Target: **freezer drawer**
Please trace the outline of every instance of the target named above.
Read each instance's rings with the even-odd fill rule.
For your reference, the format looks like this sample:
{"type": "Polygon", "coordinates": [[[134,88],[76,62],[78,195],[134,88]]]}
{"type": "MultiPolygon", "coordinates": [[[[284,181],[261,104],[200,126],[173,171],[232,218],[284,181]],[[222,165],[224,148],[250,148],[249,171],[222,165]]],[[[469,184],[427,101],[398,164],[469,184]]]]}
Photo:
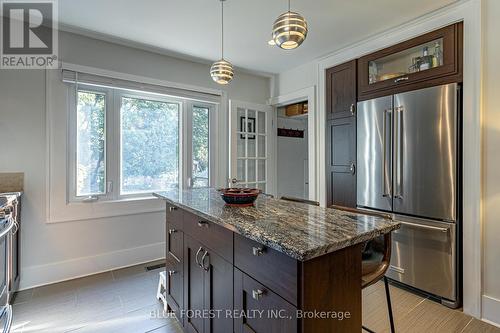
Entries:
{"type": "Polygon", "coordinates": [[[456,254],[456,225],[452,223],[438,222],[420,219],[405,218],[396,220],[401,223],[401,228],[393,232],[392,256],[390,266],[387,272],[387,277],[423,291],[454,302],[457,297],[456,254]]]}

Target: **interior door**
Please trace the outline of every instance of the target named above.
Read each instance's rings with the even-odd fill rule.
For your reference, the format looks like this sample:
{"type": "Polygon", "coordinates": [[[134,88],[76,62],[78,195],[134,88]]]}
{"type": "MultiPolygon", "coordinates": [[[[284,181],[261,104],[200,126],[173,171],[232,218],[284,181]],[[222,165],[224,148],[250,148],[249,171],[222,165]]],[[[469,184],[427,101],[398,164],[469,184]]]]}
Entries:
{"type": "Polygon", "coordinates": [[[274,155],[273,148],[276,135],[273,130],[272,113],[273,109],[269,106],[236,101],[232,100],[230,103],[230,135],[231,139],[230,144],[230,172],[229,179],[232,187],[239,187],[258,188],[266,193],[274,193],[275,189],[273,179],[268,175],[272,174],[274,166],[274,155]]]}
{"type": "Polygon", "coordinates": [[[393,107],[392,102],[392,96],[387,96],[358,103],[357,122],[357,205],[363,207],[388,211],[392,211],[392,111],[393,107]]]}
{"type": "Polygon", "coordinates": [[[456,220],[456,200],[457,120],[457,84],[450,84],[394,95],[394,104],[394,212],[416,216],[452,221],[456,220]]]}

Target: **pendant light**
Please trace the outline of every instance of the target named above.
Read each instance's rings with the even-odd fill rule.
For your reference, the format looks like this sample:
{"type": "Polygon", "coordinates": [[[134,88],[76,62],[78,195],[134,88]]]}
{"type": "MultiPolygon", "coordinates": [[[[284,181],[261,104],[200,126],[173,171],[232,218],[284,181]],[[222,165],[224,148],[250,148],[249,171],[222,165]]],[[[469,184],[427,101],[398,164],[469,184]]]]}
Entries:
{"type": "Polygon", "coordinates": [[[211,76],[214,81],[219,84],[224,85],[228,84],[232,80],[234,76],[234,72],[232,64],[224,59],[224,0],[220,0],[221,2],[221,16],[222,20],[221,29],[221,59],[212,64],[210,71],[211,76]]]}
{"type": "MultiPolygon", "coordinates": [[[[305,39],[308,31],[307,27],[307,23],[304,18],[298,13],[290,11],[290,0],[288,0],[288,11],[280,15],[275,21],[273,25],[272,37],[273,43],[283,49],[289,50],[290,49],[294,49],[301,45],[305,39]]],[[[268,44],[272,45],[271,40],[268,44]]]]}

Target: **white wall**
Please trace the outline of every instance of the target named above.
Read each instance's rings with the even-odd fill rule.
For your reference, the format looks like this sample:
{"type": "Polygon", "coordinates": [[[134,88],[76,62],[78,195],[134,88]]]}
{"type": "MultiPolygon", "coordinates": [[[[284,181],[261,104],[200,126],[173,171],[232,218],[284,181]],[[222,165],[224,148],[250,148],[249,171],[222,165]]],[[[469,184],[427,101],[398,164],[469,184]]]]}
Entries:
{"type": "MultiPolygon", "coordinates": [[[[277,136],[277,187],[278,197],[285,196],[290,196],[300,198],[308,199],[308,190],[305,185],[305,162],[308,158],[308,145],[307,118],[285,118],[285,116],[278,116],[277,123],[277,128],[284,128],[302,130],[304,131],[304,138],[283,137],[277,136]]],[[[278,112],[282,111],[281,107],[278,112]]]]}
{"type": "Polygon", "coordinates": [[[483,0],[482,16],[483,34],[483,156],[483,280],[483,317],[500,325],[500,175],[498,171],[500,164],[500,85],[499,81],[500,73],[500,40],[498,34],[500,30],[500,22],[497,18],[500,14],[500,0],[483,0]]]}
{"type": "MultiPolygon", "coordinates": [[[[41,70],[0,70],[0,142],[10,144],[2,146],[2,157],[0,161],[0,172],[25,172],[25,177],[22,216],[21,288],[25,288],[155,259],[164,257],[164,213],[156,213],[47,224],[45,220],[46,214],[46,141],[45,108],[46,100],[45,72],[41,70]]],[[[209,65],[195,63],[109,43],[69,33],[60,33],[60,56],[64,62],[101,68],[114,71],[204,87],[219,89],[209,78],[209,65]]],[[[235,80],[227,88],[229,98],[264,104],[269,97],[269,78],[236,72],[235,80]]]]}
{"type": "Polygon", "coordinates": [[[277,81],[278,86],[275,90],[277,96],[285,95],[303,89],[316,85],[317,85],[318,81],[317,72],[318,74],[317,65],[317,61],[313,61],[304,64],[300,66],[290,69],[279,74],[276,81],[277,81]]]}

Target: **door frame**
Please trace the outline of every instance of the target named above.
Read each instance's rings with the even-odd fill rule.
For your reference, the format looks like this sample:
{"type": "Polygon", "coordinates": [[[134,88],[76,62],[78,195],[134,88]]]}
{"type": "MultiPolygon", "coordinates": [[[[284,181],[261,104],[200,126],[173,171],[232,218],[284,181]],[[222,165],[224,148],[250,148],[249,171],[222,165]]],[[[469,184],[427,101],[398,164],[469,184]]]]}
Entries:
{"type": "Polygon", "coordinates": [[[269,112],[268,116],[271,123],[269,127],[267,122],[266,126],[269,130],[267,133],[266,145],[267,143],[266,152],[267,166],[266,175],[266,193],[269,194],[276,195],[277,190],[274,171],[276,168],[276,141],[275,128],[276,120],[273,118],[275,113],[273,109],[270,105],[252,103],[236,100],[229,100],[229,106],[228,129],[229,133],[228,166],[228,179],[226,179],[226,185],[232,176],[233,169],[233,156],[236,156],[237,152],[237,136],[236,131],[233,131],[233,125],[236,129],[238,125],[237,112],[232,109],[241,108],[250,109],[258,111],[269,112]]]}
{"type": "MultiPolygon", "coordinates": [[[[319,181],[317,177],[319,164],[317,157],[318,151],[316,142],[317,138],[316,123],[316,86],[315,85],[284,95],[274,97],[269,100],[269,104],[276,109],[280,107],[307,100],[308,102],[308,114],[307,118],[308,122],[308,171],[309,193],[308,198],[309,200],[318,201],[319,197],[319,181]]],[[[274,163],[273,178],[277,180],[277,163],[274,163]]],[[[277,152],[277,133],[273,133],[275,143],[274,152],[277,152]]],[[[277,124],[277,112],[275,111],[273,116],[274,118],[274,124],[277,124]]],[[[273,157],[276,161],[276,156],[273,157]]]]}

